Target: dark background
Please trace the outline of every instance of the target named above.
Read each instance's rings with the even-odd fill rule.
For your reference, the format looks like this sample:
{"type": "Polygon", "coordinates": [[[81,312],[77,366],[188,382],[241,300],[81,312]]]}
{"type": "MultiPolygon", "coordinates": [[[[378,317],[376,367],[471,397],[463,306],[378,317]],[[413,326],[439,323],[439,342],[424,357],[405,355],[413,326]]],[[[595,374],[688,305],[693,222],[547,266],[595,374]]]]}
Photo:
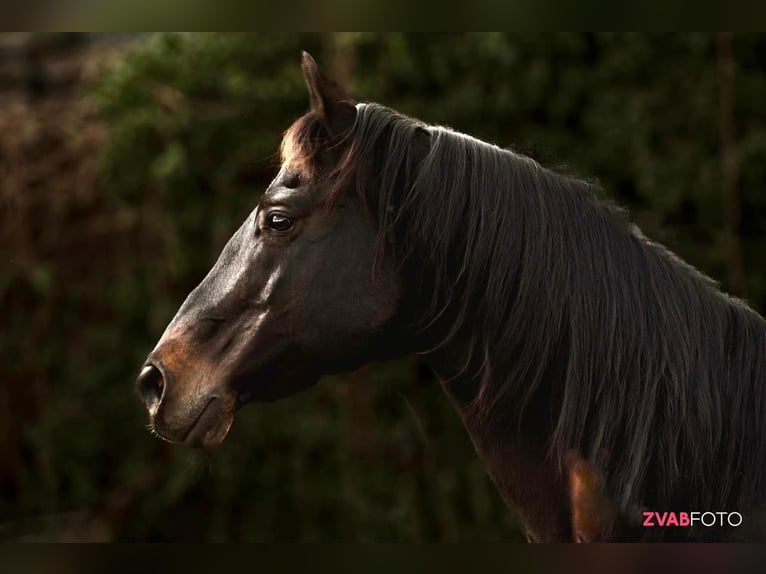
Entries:
{"type": "Polygon", "coordinates": [[[132,387],[139,366],[188,292],[201,279],[275,173],[280,135],[308,106],[300,69],[300,49],[309,49],[321,66],[358,96],[529,154],[546,164],[601,182],[606,196],[627,207],[648,236],[667,245],[760,310],[766,302],[766,259],[761,255],[766,224],[766,37],[757,35],[519,34],[408,34],[344,33],[319,35],[278,34],[78,35],[1,34],[0,48],[0,540],[241,541],[398,541],[521,540],[515,523],[486,476],[459,421],[433,377],[411,357],[326,380],[308,392],[274,404],[249,406],[240,413],[224,446],[209,454],[166,445],[143,430],[146,420],[132,387]]]}

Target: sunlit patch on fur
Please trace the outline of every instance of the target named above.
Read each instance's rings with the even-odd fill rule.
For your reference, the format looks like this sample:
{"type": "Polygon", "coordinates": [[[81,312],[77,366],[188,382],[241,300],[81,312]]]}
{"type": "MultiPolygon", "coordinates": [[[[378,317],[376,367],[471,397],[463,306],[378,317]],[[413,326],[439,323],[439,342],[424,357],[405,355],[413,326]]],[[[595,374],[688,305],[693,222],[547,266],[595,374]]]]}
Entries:
{"type": "Polygon", "coordinates": [[[597,491],[600,487],[599,481],[594,472],[585,461],[578,459],[574,459],[570,464],[570,492],[572,499],[578,500],[588,496],[593,492],[597,491]]]}
{"type": "Polygon", "coordinates": [[[296,149],[295,134],[290,130],[288,130],[283,137],[280,148],[280,158],[283,168],[291,166],[292,163],[296,155],[296,149]]]}
{"type": "Polygon", "coordinates": [[[316,159],[319,148],[319,130],[322,128],[310,112],[297,120],[284,134],[280,147],[280,157],[282,165],[282,170],[296,171],[307,177],[314,176],[316,159]]]}

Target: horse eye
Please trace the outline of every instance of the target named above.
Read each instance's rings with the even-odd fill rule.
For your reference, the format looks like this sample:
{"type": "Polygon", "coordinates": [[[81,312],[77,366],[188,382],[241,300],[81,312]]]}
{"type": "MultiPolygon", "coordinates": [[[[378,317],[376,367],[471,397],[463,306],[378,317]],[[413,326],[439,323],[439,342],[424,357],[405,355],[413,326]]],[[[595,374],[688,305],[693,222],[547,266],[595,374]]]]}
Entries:
{"type": "Polygon", "coordinates": [[[266,216],[266,225],[271,229],[278,232],[286,232],[293,228],[293,221],[286,216],[278,213],[272,213],[266,216]]]}

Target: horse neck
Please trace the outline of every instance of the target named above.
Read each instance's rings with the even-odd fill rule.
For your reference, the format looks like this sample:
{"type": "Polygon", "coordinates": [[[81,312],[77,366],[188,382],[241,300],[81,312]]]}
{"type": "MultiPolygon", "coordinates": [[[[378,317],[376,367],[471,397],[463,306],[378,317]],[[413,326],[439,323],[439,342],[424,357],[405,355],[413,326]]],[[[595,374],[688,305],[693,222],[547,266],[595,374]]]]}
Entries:
{"type": "Polygon", "coordinates": [[[519,420],[512,416],[505,421],[486,421],[475,407],[482,385],[493,383],[482,378],[487,375],[477,372],[469,358],[473,353],[471,337],[460,332],[441,347],[422,355],[423,360],[433,370],[461,418],[478,454],[506,504],[517,512],[528,539],[536,541],[571,541],[569,505],[565,482],[555,465],[550,462],[546,450],[546,438],[550,431],[540,422],[551,420],[542,413],[550,408],[550,397],[537,397],[529,404],[524,420],[528,422],[520,426],[519,420]]]}

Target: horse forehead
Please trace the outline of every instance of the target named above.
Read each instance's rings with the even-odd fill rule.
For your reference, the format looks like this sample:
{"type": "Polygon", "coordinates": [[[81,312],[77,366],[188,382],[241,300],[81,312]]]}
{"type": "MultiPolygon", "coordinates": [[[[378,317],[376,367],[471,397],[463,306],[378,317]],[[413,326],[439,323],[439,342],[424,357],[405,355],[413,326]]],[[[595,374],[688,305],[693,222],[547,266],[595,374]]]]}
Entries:
{"type": "Polygon", "coordinates": [[[298,208],[310,209],[318,200],[321,191],[315,185],[306,185],[296,188],[286,188],[278,184],[279,179],[277,178],[274,185],[270,186],[264,193],[259,204],[261,208],[271,205],[279,205],[294,206],[298,208]]]}
{"type": "Polygon", "coordinates": [[[266,191],[263,196],[263,203],[278,203],[291,201],[296,199],[296,191],[280,187],[275,187],[266,191]]]}

